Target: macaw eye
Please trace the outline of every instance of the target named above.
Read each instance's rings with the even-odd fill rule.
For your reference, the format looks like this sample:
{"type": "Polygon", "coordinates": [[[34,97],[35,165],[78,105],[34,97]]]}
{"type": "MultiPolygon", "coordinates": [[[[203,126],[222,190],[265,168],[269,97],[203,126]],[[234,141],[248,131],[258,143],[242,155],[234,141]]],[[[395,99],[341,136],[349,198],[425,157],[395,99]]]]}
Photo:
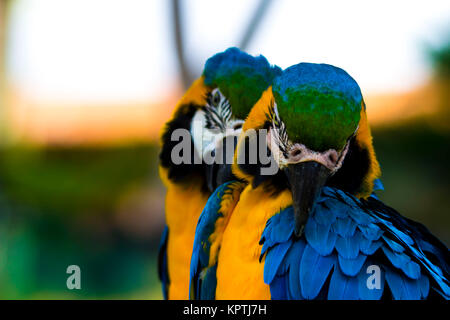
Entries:
{"type": "Polygon", "coordinates": [[[338,157],[337,153],[333,152],[334,153],[330,153],[328,157],[329,157],[329,159],[332,163],[336,163],[338,161],[338,157]]]}
{"type": "Polygon", "coordinates": [[[219,91],[218,90],[214,92],[213,91],[212,102],[213,106],[217,107],[219,104],[221,100],[221,95],[219,91]]]}
{"type": "Polygon", "coordinates": [[[295,149],[295,150],[291,152],[291,156],[295,157],[300,155],[301,154],[301,150],[297,149],[295,149]]]}
{"type": "Polygon", "coordinates": [[[234,131],[235,130],[237,130],[243,127],[241,126],[243,125],[240,121],[239,123],[235,123],[233,126],[234,131]]]}

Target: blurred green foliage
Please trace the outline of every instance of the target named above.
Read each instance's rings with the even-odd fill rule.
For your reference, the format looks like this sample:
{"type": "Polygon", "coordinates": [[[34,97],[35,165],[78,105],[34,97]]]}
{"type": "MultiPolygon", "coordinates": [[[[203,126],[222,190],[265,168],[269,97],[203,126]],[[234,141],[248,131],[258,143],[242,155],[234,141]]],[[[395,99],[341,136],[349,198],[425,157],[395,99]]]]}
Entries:
{"type": "Polygon", "coordinates": [[[450,241],[450,171],[448,167],[450,160],[450,132],[440,131],[435,130],[433,125],[423,120],[417,120],[393,126],[374,128],[373,132],[375,149],[382,169],[382,181],[385,187],[385,191],[380,192],[381,199],[388,205],[396,209],[402,214],[427,226],[431,231],[448,245],[450,241]]]}
{"type": "Polygon", "coordinates": [[[146,183],[150,179],[156,179],[152,173],[156,170],[156,162],[157,152],[154,147],[146,145],[109,148],[96,148],[80,147],[76,148],[62,147],[53,147],[42,149],[20,146],[7,149],[0,153],[0,182],[5,185],[4,192],[14,201],[40,209],[45,212],[60,213],[67,215],[94,212],[109,212],[115,205],[114,201],[129,185],[146,183]]]}
{"type": "Polygon", "coordinates": [[[153,234],[144,239],[126,234],[115,226],[113,220],[118,198],[128,190],[149,184],[159,185],[156,173],[157,148],[151,144],[109,148],[61,148],[55,147],[44,149],[17,147],[2,150],[0,156],[0,242],[0,298],[14,299],[19,298],[161,298],[156,272],[156,256],[159,234],[153,234]],[[72,264],[80,265],[82,275],[82,290],[69,291],[66,287],[66,267],[72,264]]]}
{"type": "Polygon", "coordinates": [[[433,69],[435,74],[439,77],[450,79],[450,31],[449,36],[444,44],[436,48],[429,48],[428,50],[429,58],[432,64],[433,69]]]}

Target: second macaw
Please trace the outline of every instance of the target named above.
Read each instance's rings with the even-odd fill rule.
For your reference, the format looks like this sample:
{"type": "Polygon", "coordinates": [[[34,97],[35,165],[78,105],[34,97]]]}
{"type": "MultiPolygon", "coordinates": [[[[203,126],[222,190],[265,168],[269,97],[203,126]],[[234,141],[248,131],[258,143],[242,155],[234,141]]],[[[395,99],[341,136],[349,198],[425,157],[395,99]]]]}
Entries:
{"type": "MultiPolygon", "coordinates": [[[[221,155],[226,156],[226,139],[237,140],[243,121],[261,94],[271,83],[273,78],[282,72],[277,66],[271,66],[263,56],[254,57],[236,48],[230,48],[225,51],[217,54],[207,60],[201,77],[194,82],[181,99],[175,109],[171,119],[166,124],[161,135],[160,176],[167,189],[165,208],[166,227],[161,240],[158,269],[163,288],[164,297],[170,299],[187,299],[189,292],[189,267],[197,220],[209,196],[216,186],[232,178],[231,163],[216,161],[210,164],[204,161],[204,154],[218,157],[218,148],[223,148],[221,155]],[[176,133],[178,129],[185,129],[190,135],[187,145],[192,153],[181,163],[174,160],[174,155],[180,155],[180,150],[176,151],[179,137],[176,133]],[[195,161],[198,156],[201,161],[195,161]]],[[[186,150],[182,150],[181,157],[185,157],[186,150]]],[[[230,155],[234,155],[234,146],[230,155]]]]}

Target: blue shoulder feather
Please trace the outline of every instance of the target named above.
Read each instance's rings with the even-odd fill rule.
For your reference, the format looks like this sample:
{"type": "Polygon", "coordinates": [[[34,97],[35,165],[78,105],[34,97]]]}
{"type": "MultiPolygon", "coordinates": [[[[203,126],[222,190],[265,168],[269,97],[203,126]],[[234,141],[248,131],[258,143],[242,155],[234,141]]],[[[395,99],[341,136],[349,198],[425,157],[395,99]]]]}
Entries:
{"type": "Polygon", "coordinates": [[[162,285],[162,289],[163,297],[166,301],[168,299],[169,281],[168,267],[167,260],[167,244],[169,231],[167,226],[165,226],[160,242],[159,246],[158,257],[158,275],[162,285]]]}
{"type": "Polygon", "coordinates": [[[223,184],[217,188],[209,198],[199,218],[196,229],[190,268],[190,299],[212,300],[215,299],[215,293],[217,280],[216,277],[216,271],[217,265],[209,266],[211,244],[209,240],[210,236],[214,233],[217,220],[224,215],[221,211],[221,205],[224,195],[231,193],[236,185],[236,181],[232,181],[223,184]]]}

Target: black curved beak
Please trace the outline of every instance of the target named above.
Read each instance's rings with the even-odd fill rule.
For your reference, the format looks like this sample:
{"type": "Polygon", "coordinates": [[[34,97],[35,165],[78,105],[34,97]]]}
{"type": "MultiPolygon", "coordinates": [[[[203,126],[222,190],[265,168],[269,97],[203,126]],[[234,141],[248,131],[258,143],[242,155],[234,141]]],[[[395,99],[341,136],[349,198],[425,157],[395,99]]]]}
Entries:
{"type": "Polygon", "coordinates": [[[238,137],[233,135],[225,136],[216,148],[211,154],[215,159],[214,164],[207,164],[205,173],[206,177],[207,186],[210,192],[213,192],[217,187],[226,182],[237,179],[232,172],[232,166],[234,154],[234,151],[237,145],[238,137]]]}
{"type": "Polygon", "coordinates": [[[285,171],[292,192],[295,223],[295,235],[299,237],[302,235],[306,222],[310,213],[313,209],[318,196],[320,195],[322,189],[331,173],[331,171],[320,163],[313,161],[307,161],[289,165],[285,171]]]}

